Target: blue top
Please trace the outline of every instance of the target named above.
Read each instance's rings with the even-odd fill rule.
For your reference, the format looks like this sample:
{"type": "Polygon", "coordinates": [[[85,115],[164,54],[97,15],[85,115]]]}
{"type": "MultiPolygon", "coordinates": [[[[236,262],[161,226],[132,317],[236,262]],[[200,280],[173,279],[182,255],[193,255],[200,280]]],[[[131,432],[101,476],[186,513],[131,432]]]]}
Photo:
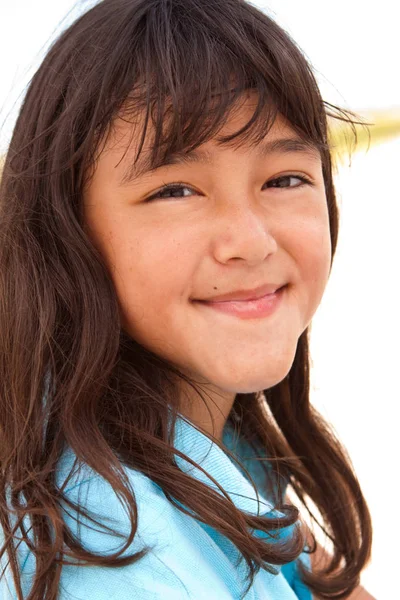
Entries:
{"type": "MultiPolygon", "coordinates": [[[[231,541],[209,526],[182,512],[168,501],[160,487],[142,473],[125,466],[126,472],[133,489],[138,507],[138,529],[133,541],[123,556],[141,550],[145,544],[155,546],[146,556],[134,564],[118,568],[91,566],[62,565],[59,600],[209,600],[213,598],[220,600],[238,600],[246,587],[247,565],[244,560],[237,566],[240,554],[231,541]]],[[[209,438],[188,422],[179,418],[176,424],[175,447],[195,461],[225,489],[237,507],[254,515],[268,512],[274,508],[259,492],[259,505],[253,488],[241,469],[209,438]]],[[[125,534],[131,530],[127,512],[106,480],[85,465],[78,476],[75,472],[64,493],[75,502],[94,512],[94,518],[125,534]]],[[[245,597],[246,600],[313,600],[310,591],[300,580],[295,562],[276,568],[280,571],[275,576],[262,568],[255,577],[254,583],[245,597]]],[[[126,540],[103,530],[82,516],[79,532],[75,519],[63,511],[66,522],[76,536],[80,536],[86,548],[97,553],[110,554],[121,548],[126,540]]],[[[257,462],[247,459],[253,453],[249,445],[242,440],[234,440],[233,427],[227,424],[224,430],[223,442],[243,462],[259,488],[257,462]]],[[[17,546],[22,572],[22,586],[25,598],[30,589],[35,567],[35,558],[25,545],[17,546]]],[[[75,455],[69,448],[61,459],[57,473],[57,485],[60,486],[70,472],[75,455]]],[[[221,493],[202,471],[176,456],[179,467],[221,493]]],[[[17,599],[11,573],[7,571],[7,581],[0,579],[0,599],[5,600],[17,599]]],[[[309,555],[302,553],[301,560],[310,567],[309,555]]],[[[2,556],[1,565],[6,564],[2,556]]],[[[66,507],[69,514],[73,510],[66,507]]]]}

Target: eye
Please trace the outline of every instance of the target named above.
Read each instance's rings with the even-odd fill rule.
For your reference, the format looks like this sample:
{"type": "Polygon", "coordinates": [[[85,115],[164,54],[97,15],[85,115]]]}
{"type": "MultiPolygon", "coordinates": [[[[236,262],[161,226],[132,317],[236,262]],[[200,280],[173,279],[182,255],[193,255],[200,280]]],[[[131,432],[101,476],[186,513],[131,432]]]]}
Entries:
{"type": "Polygon", "coordinates": [[[190,192],[196,193],[193,189],[186,185],[182,183],[173,183],[163,187],[151,196],[145,200],[148,202],[155,199],[180,198],[183,198],[192,195],[190,192]]]}
{"type": "Polygon", "coordinates": [[[297,175],[293,174],[288,174],[271,180],[265,183],[267,187],[280,188],[296,188],[300,187],[304,185],[312,185],[312,183],[309,179],[304,176],[297,175]]]}

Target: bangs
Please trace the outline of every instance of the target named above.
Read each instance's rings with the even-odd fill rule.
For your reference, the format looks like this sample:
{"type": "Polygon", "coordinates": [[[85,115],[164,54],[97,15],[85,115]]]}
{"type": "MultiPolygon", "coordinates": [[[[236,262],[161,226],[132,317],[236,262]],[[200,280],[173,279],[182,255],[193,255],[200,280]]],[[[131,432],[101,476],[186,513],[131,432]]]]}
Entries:
{"type": "Polygon", "coordinates": [[[241,129],[228,136],[218,138],[219,143],[239,146],[248,143],[258,144],[270,130],[278,114],[282,115],[303,141],[321,151],[327,149],[326,118],[323,102],[311,71],[302,54],[288,35],[266,16],[250,5],[229,0],[225,2],[203,1],[200,6],[195,0],[177,0],[161,2],[142,3],[143,14],[127,17],[117,45],[112,49],[113,65],[106,70],[113,73],[108,94],[113,100],[113,115],[110,123],[104,123],[104,129],[110,131],[112,123],[118,118],[133,124],[138,121],[138,114],[143,115],[143,126],[140,131],[134,126],[127,152],[133,139],[138,148],[133,165],[123,180],[132,179],[147,136],[151,136],[151,150],[146,153],[146,168],[150,170],[162,165],[174,152],[189,152],[216,136],[240,101],[250,91],[256,92],[257,102],[251,118],[241,129]],[[233,26],[228,14],[233,5],[240,17],[233,26]]]}

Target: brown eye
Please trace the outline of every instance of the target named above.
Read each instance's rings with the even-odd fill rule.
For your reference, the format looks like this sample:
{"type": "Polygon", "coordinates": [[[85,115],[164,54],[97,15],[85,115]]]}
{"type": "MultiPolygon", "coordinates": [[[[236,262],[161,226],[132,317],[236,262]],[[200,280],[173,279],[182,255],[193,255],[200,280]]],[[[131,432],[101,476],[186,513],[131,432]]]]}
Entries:
{"type": "Polygon", "coordinates": [[[266,183],[267,187],[284,188],[295,188],[300,187],[304,185],[312,185],[311,181],[306,177],[292,174],[289,174],[273,179],[266,183]]]}
{"type": "Polygon", "coordinates": [[[195,191],[186,185],[182,184],[172,184],[165,186],[158,191],[147,199],[146,202],[156,199],[180,198],[184,198],[193,194],[189,193],[195,191]]]}

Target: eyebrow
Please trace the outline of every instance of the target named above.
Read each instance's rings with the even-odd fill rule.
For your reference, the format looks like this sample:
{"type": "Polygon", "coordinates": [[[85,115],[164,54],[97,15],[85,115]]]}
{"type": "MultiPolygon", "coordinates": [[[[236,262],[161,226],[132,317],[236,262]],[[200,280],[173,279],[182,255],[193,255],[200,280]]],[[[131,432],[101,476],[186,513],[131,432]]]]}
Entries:
{"type": "MultiPolygon", "coordinates": [[[[205,150],[196,149],[189,152],[179,151],[168,156],[162,163],[152,168],[148,157],[144,157],[135,164],[132,164],[120,181],[121,186],[129,185],[137,178],[145,174],[151,173],[161,167],[173,165],[186,165],[195,163],[209,166],[213,164],[214,156],[212,152],[205,150]]],[[[315,160],[320,158],[320,153],[316,145],[298,138],[279,138],[275,140],[271,140],[258,144],[255,148],[256,155],[260,158],[264,158],[272,154],[302,154],[310,158],[315,160]]]]}

